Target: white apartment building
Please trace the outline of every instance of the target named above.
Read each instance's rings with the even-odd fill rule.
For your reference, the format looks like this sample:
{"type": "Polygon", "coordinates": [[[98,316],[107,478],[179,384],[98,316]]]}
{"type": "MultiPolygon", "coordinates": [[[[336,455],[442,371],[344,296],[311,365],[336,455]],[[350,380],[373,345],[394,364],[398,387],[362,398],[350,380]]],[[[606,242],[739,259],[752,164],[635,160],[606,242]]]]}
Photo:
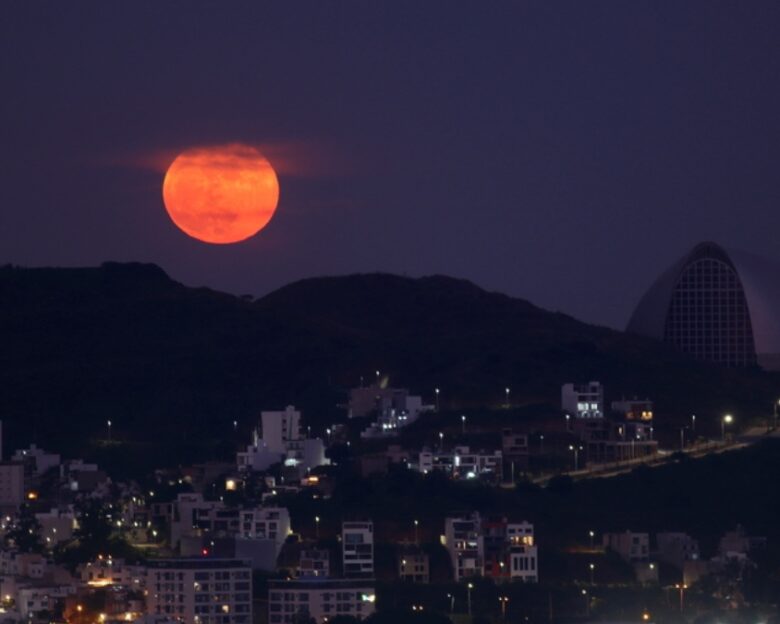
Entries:
{"type": "Polygon", "coordinates": [[[479,514],[475,512],[467,516],[461,517],[449,517],[445,519],[445,532],[442,538],[442,543],[448,551],[451,559],[455,581],[459,582],[464,579],[477,576],[482,576],[484,567],[484,541],[481,531],[481,519],[479,514]]]}
{"type": "Polygon", "coordinates": [[[240,511],[239,535],[246,539],[266,539],[275,542],[278,553],[291,531],[291,523],[288,509],[279,507],[259,507],[240,511]]]}
{"type": "Polygon", "coordinates": [[[586,384],[580,384],[568,383],[563,385],[561,391],[561,400],[562,410],[575,418],[586,419],[604,417],[604,403],[603,386],[598,382],[592,381],[586,384]]]}
{"type": "Polygon", "coordinates": [[[150,561],[147,566],[147,612],[151,615],[160,615],[179,619],[184,622],[196,624],[252,624],[252,569],[242,560],[196,558],[192,559],[174,559],[150,561]]]}
{"type": "Polygon", "coordinates": [[[512,580],[519,580],[523,582],[538,582],[538,551],[534,537],[534,527],[530,522],[508,523],[506,533],[509,544],[509,575],[512,580]]]}
{"type": "Polygon", "coordinates": [[[341,579],[313,579],[311,580],[269,581],[269,624],[291,624],[301,615],[305,614],[319,624],[323,624],[339,615],[351,616],[361,620],[373,614],[375,610],[375,590],[373,580],[364,581],[341,579]]]}
{"type": "Polygon", "coordinates": [[[637,533],[629,531],[621,533],[606,533],[603,537],[603,544],[605,548],[613,551],[618,554],[621,558],[630,563],[639,563],[649,561],[649,533],[637,533]]]}
{"type": "Polygon", "coordinates": [[[369,522],[343,522],[342,529],[343,573],[345,577],[372,577],[374,573],[374,546],[373,523],[369,522]]]}
{"type": "Polygon", "coordinates": [[[433,452],[426,448],[419,453],[417,463],[410,464],[410,467],[426,474],[436,470],[449,474],[456,478],[472,479],[484,475],[500,475],[502,468],[503,451],[481,452],[471,451],[469,446],[457,446],[449,451],[433,452]]]}
{"type": "Polygon", "coordinates": [[[301,423],[301,413],[292,406],[287,406],[283,411],[265,411],[261,412],[262,436],[254,431],[252,444],[246,447],[246,451],[237,453],[237,465],[239,471],[253,470],[262,471],[279,462],[284,462],[286,466],[299,467],[302,472],[321,465],[326,465],[330,462],[325,457],[325,446],[320,438],[310,438],[303,434],[301,423]]]}

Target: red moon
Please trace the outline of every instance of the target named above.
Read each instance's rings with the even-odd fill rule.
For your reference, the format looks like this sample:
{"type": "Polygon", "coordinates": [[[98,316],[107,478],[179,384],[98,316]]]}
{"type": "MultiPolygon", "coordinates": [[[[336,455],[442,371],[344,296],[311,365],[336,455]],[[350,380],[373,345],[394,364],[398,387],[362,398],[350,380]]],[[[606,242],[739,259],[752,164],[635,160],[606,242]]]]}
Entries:
{"type": "Polygon", "coordinates": [[[279,183],[275,172],[268,160],[253,147],[239,144],[192,148],[181,153],[168,168],[163,183],[163,199],[167,212],[177,227],[190,236],[204,242],[216,244],[229,244],[247,239],[265,227],[274,215],[279,200],[279,183]]]}

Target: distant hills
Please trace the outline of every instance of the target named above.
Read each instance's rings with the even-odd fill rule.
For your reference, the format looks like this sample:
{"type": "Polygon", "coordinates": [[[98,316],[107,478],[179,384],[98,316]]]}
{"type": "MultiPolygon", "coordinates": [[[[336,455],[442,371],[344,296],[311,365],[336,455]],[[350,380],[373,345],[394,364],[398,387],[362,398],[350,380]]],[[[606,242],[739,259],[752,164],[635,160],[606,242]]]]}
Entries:
{"type": "Polygon", "coordinates": [[[546,403],[555,411],[562,381],[598,379],[606,384],[610,399],[624,394],[654,397],[661,427],[699,414],[699,422],[716,427],[718,415],[729,409],[743,418],[768,414],[780,386],[780,376],[756,371],[729,370],[694,362],[653,341],[590,325],[501,294],[488,292],[467,281],[440,276],[412,279],[382,273],[309,279],[293,283],[255,301],[209,290],[184,287],[153,265],[107,263],[97,268],[71,269],[0,268],[0,416],[5,424],[5,452],[33,440],[48,446],[75,451],[107,436],[106,421],[111,419],[115,438],[160,447],[188,441],[230,445],[246,434],[261,410],[293,403],[302,407],[315,430],[339,417],[347,388],[374,376],[377,369],[433,402],[433,389],[440,386],[442,409],[495,405],[503,401],[504,387],[511,386],[513,402],[546,403]]]}

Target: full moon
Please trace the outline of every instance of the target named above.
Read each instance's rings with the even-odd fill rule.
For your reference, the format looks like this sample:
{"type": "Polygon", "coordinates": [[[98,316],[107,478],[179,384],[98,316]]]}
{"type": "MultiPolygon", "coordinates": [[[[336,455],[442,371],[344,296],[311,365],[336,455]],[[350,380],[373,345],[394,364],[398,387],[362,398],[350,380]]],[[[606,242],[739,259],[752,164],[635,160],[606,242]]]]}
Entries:
{"type": "Polygon", "coordinates": [[[275,172],[268,160],[253,147],[239,144],[192,148],[181,153],[168,168],[163,183],[163,199],[167,212],[177,227],[190,236],[206,243],[227,244],[242,241],[254,235],[266,226],[275,213],[279,197],[279,183],[275,172]]]}

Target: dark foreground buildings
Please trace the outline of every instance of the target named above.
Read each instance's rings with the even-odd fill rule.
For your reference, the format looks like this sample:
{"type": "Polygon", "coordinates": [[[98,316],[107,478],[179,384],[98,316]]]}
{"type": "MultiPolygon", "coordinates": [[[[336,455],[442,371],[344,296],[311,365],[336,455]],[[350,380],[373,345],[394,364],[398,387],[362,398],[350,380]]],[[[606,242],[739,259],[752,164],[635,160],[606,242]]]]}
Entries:
{"type": "Polygon", "coordinates": [[[780,267],[752,254],[724,248],[707,241],[696,246],[660,276],[641,299],[628,324],[627,331],[663,340],[698,359],[735,367],[759,365],[768,370],[780,370],[780,267]]]}

